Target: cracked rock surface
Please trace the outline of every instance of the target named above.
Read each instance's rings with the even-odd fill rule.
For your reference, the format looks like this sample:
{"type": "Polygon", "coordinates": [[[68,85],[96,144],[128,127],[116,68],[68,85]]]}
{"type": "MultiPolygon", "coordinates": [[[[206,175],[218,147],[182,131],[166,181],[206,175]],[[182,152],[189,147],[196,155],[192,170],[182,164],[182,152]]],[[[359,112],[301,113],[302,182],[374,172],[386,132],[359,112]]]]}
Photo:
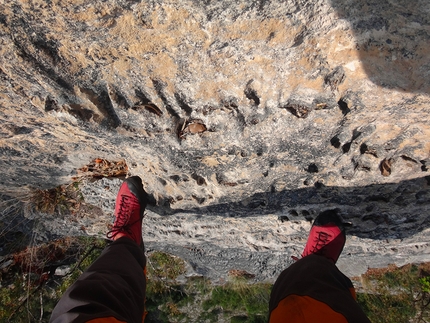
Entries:
{"type": "MultiPolygon", "coordinates": [[[[255,272],[258,279],[272,279],[303,248],[310,223],[321,210],[337,208],[344,219],[351,222],[350,238],[340,265],[350,275],[358,275],[370,266],[428,260],[429,249],[430,161],[430,4],[426,0],[398,1],[385,0],[239,1],[119,1],[6,1],[0,2],[0,166],[3,171],[0,189],[6,196],[13,196],[28,187],[47,189],[71,182],[77,171],[97,157],[112,161],[125,160],[129,174],[141,176],[153,203],[149,208],[144,231],[147,247],[181,254],[197,272],[216,276],[225,266],[255,272]]],[[[81,233],[80,224],[91,234],[101,234],[109,223],[119,179],[84,182],[82,189],[87,202],[100,208],[97,215],[84,218],[39,216],[43,237],[81,233]]]]}

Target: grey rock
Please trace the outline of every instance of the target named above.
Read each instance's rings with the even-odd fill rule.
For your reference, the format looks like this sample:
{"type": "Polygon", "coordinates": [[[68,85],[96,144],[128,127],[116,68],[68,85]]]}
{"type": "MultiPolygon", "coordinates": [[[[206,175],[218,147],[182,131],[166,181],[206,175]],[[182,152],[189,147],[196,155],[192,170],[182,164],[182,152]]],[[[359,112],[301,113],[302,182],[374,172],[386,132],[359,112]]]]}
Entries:
{"type": "MultiPolygon", "coordinates": [[[[193,264],[197,273],[220,272],[222,267],[237,266],[257,274],[257,279],[274,277],[304,245],[309,224],[321,210],[338,209],[345,219],[354,223],[349,234],[360,241],[351,251],[351,263],[366,258],[369,266],[397,262],[426,260],[429,222],[429,164],[430,42],[430,5],[426,0],[401,1],[375,0],[345,1],[334,0],[294,1],[224,1],[210,2],[162,0],[135,2],[89,0],[83,4],[65,3],[51,4],[4,2],[0,3],[0,166],[3,171],[0,187],[6,198],[20,196],[24,187],[48,189],[70,182],[78,170],[96,158],[127,161],[130,175],[140,175],[151,198],[148,208],[148,246],[180,253],[193,264]],[[196,220],[199,234],[184,233],[217,264],[185,250],[189,242],[179,238],[169,227],[179,219],[188,225],[196,220]],[[257,231],[240,231],[227,240],[219,230],[218,244],[204,226],[213,221],[219,225],[230,220],[239,221],[237,226],[225,226],[226,233],[248,224],[257,231]],[[298,240],[293,239],[297,233],[275,234],[272,229],[280,225],[297,228],[298,240]],[[193,120],[199,120],[206,130],[180,133],[193,120]],[[384,160],[391,160],[389,175],[384,177],[380,168],[384,160]],[[260,219],[269,219],[263,230],[258,228],[260,219]],[[423,246],[420,255],[414,255],[415,245],[423,246]],[[405,250],[394,256],[389,249],[405,250]]],[[[120,180],[103,179],[95,182],[83,181],[81,188],[87,202],[101,209],[96,216],[80,218],[65,214],[60,217],[24,213],[19,215],[32,222],[43,239],[66,234],[81,235],[83,225],[89,234],[102,234],[110,222],[116,193],[120,180]]]]}
{"type": "Polygon", "coordinates": [[[54,275],[59,276],[65,276],[70,273],[71,268],[69,267],[71,266],[60,266],[56,268],[55,271],[54,275]]]}

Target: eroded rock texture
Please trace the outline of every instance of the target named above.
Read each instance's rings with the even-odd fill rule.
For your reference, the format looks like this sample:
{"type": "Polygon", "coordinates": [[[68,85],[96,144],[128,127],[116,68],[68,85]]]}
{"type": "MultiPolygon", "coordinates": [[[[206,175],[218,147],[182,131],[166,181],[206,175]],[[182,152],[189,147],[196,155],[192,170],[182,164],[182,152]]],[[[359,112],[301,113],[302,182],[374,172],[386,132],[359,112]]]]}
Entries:
{"type": "Polygon", "coordinates": [[[171,219],[179,212],[201,216],[242,217],[273,215],[287,227],[291,221],[311,221],[321,209],[337,208],[345,219],[352,222],[351,234],[368,239],[408,238],[428,228],[430,196],[430,116],[430,4],[427,0],[397,1],[385,0],[183,1],[20,1],[1,1],[0,8],[0,144],[1,188],[9,192],[27,186],[49,188],[71,181],[77,170],[95,158],[126,161],[132,175],[141,175],[156,204],[150,210],[171,219]]]}

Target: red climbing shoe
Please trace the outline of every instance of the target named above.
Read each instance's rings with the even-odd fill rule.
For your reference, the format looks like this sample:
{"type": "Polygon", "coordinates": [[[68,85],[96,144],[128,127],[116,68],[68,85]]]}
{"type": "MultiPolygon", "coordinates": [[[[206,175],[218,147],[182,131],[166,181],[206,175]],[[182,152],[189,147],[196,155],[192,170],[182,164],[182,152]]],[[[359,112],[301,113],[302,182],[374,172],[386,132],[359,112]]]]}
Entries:
{"type": "Polygon", "coordinates": [[[302,257],[312,254],[316,254],[321,255],[331,260],[336,263],[342,251],[345,244],[346,238],[344,225],[342,219],[337,215],[335,211],[330,210],[322,212],[318,215],[313,224],[304,250],[302,254],[302,257]]]}
{"type": "Polygon", "coordinates": [[[117,196],[115,208],[115,220],[112,228],[107,234],[107,238],[114,240],[124,237],[131,239],[140,245],[142,241],[142,224],[143,214],[147,204],[147,193],[144,191],[141,178],[137,176],[133,176],[126,179],[121,186],[117,196]]]}

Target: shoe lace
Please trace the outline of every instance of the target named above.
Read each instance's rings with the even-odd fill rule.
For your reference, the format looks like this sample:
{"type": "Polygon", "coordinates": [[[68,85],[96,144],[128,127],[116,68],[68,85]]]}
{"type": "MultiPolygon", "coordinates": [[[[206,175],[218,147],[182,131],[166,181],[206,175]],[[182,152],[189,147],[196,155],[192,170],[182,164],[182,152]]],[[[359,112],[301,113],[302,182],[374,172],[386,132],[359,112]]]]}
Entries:
{"type": "Polygon", "coordinates": [[[313,246],[311,253],[313,253],[322,252],[322,248],[330,241],[331,235],[327,233],[322,231],[318,231],[317,234],[318,234],[315,239],[314,241],[315,243],[313,246]]]}
{"type": "Polygon", "coordinates": [[[109,230],[106,236],[110,239],[114,238],[120,232],[124,231],[131,235],[133,233],[130,227],[137,222],[141,220],[139,219],[129,224],[130,217],[135,206],[139,206],[139,202],[129,196],[125,195],[121,195],[121,200],[119,204],[119,208],[113,228],[109,230]]]}

